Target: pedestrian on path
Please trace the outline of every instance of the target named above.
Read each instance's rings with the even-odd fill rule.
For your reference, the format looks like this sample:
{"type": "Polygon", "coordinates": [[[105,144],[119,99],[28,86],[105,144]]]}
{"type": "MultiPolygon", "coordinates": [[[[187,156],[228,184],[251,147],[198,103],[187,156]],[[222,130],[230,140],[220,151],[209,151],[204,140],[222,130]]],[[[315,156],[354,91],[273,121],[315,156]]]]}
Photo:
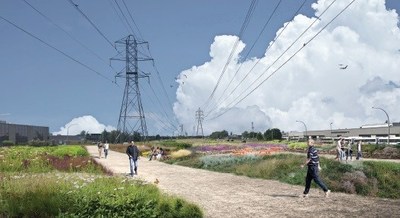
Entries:
{"type": "MultiPolygon", "coordinates": [[[[310,139],[309,141],[309,145],[307,153],[307,158],[305,164],[306,165],[308,166],[306,179],[304,180],[306,181],[305,185],[305,189],[303,193],[303,197],[308,197],[308,195],[311,185],[311,181],[314,180],[314,182],[322,188],[325,193],[325,197],[328,197],[330,191],[326,186],[320,179],[318,174],[319,172],[319,158],[317,149],[314,146],[314,140],[310,139]]],[[[302,169],[305,165],[301,165],[302,169]]]]}
{"type": "Polygon", "coordinates": [[[107,140],[104,145],[104,150],[105,158],[107,159],[109,147],[109,144],[107,140]]]}
{"type": "Polygon", "coordinates": [[[130,145],[127,147],[126,154],[127,154],[129,158],[130,170],[130,175],[132,176],[137,175],[138,160],[139,156],[139,151],[137,147],[134,143],[134,141],[132,141],[130,145]]]}
{"type": "Polygon", "coordinates": [[[100,160],[102,152],[103,148],[103,144],[100,142],[97,143],[97,144],[99,156],[98,157],[100,160]]]}
{"type": "Polygon", "coordinates": [[[360,140],[357,145],[357,155],[356,159],[359,160],[361,157],[362,159],[362,141],[360,140]]]}

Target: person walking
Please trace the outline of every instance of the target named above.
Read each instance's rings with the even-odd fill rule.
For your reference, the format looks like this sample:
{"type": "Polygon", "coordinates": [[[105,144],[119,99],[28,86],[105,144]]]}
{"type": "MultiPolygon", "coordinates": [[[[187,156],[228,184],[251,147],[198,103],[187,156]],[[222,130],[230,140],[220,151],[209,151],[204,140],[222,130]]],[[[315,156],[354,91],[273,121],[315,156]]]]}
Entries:
{"type": "Polygon", "coordinates": [[[343,157],[343,153],[342,148],[344,143],[344,139],[343,138],[339,138],[339,140],[337,142],[337,147],[336,145],[337,153],[337,157],[334,159],[339,159],[337,160],[342,161],[343,157]]]}
{"type": "Polygon", "coordinates": [[[104,150],[105,158],[107,159],[109,147],[109,144],[107,140],[104,145],[104,150]]]}
{"type": "Polygon", "coordinates": [[[133,141],[129,145],[126,150],[126,154],[127,154],[129,158],[130,170],[130,175],[132,176],[137,175],[138,160],[139,156],[139,150],[136,145],[135,145],[133,141]]]}
{"type": "MultiPolygon", "coordinates": [[[[311,182],[313,179],[315,183],[321,187],[321,188],[325,193],[325,197],[328,197],[331,191],[327,188],[325,184],[321,181],[318,174],[320,169],[319,164],[319,158],[317,149],[314,146],[314,140],[310,139],[308,144],[309,144],[308,150],[307,153],[307,158],[305,164],[308,167],[305,182],[305,189],[303,193],[303,197],[308,197],[308,194],[311,186],[311,182]]],[[[302,169],[305,165],[301,165],[302,169]]]]}
{"type": "Polygon", "coordinates": [[[101,157],[102,152],[103,148],[103,144],[100,142],[97,143],[99,156],[98,158],[100,159],[101,157]]]}
{"type": "Polygon", "coordinates": [[[362,149],[361,151],[362,147],[362,141],[360,140],[357,145],[357,155],[356,159],[359,160],[361,157],[362,159],[362,149]]]}

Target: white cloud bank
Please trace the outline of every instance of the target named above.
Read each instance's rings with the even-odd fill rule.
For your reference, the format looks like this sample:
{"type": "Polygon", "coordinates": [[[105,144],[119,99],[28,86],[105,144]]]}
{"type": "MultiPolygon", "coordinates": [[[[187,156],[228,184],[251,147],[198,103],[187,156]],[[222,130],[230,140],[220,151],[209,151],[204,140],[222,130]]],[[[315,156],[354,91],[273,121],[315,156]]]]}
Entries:
{"type": "Polygon", "coordinates": [[[295,130],[303,131],[303,126],[295,121],[300,120],[305,122],[309,130],[318,129],[329,129],[332,121],[334,128],[350,128],[369,123],[382,123],[387,119],[382,111],[372,110],[371,106],[382,107],[389,113],[391,121],[400,121],[399,109],[400,105],[400,41],[399,18],[396,11],[386,9],[384,0],[370,0],[356,1],[339,17],[324,30],[295,57],[244,100],[232,108],[229,103],[245,90],[250,90],[256,86],[249,86],[258,76],[262,75],[258,81],[264,80],[288,58],[345,7],[351,0],[338,1],[320,18],[321,13],[332,1],[320,0],[312,6],[320,20],[275,64],[268,71],[264,72],[275,60],[316,18],[311,18],[298,14],[275,43],[261,59],[256,57],[240,62],[241,53],[246,46],[241,41],[208,108],[203,105],[210,95],[219,77],[237,37],[228,35],[216,36],[210,48],[210,61],[182,72],[178,78],[177,100],[174,105],[174,111],[179,121],[188,129],[196,125],[195,112],[200,106],[206,115],[217,105],[216,109],[203,120],[203,128],[206,135],[214,131],[225,130],[240,133],[246,130],[251,130],[251,121],[256,131],[264,131],[268,128],[276,127],[286,131],[295,130]],[[258,60],[259,63],[233,94],[233,89],[245,76],[258,60]],[[221,99],[220,97],[242,63],[241,69],[221,99]],[[218,118],[210,119],[227,107],[233,109],[218,118]],[[339,64],[348,65],[347,69],[341,69],[339,64]]]}
{"type": "Polygon", "coordinates": [[[81,133],[83,131],[91,133],[89,134],[102,133],[104,130],[109,131],[116,130],[116,128],[112,126],[107,126],[98,122],[94,117],[90,115],[85,115],[87,116],[83,116],[76,118],[73,119],[63,127],[60,128],[60,131],[51,133],[54,135],[76,135],[81,133]]]}

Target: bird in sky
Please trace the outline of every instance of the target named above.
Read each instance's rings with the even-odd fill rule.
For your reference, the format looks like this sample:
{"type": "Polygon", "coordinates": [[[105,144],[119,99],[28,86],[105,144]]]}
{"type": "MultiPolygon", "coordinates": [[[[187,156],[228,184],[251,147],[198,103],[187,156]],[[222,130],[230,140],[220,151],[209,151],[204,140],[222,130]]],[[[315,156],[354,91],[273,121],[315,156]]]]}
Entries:
{"type": "Polygon", "coordinates": [[[340,69],[345,70],[343,69],[347,69],[348,65],[343,66],[345,65],[341,64],[339,64],[340,68],[340,69]]]}

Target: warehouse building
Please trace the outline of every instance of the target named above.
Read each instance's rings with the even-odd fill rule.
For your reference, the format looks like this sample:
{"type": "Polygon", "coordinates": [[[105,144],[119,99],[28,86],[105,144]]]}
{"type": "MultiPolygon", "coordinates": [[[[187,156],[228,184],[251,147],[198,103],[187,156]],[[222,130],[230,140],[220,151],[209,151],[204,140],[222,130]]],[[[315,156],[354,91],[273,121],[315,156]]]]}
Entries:
{"type": "Polygon", "coordinates": [[[0,121],[0,143],[1,143],[6,140],[14,142],[16,144],[27,144],[29,141],[34,140],[46,141],[49,140],[49,127],[37,126],[27,125],[15,124],[11,124],[4,121],[0,121]]]}
{"type": "Polygon", "coordinates": [[[378,143],[386,143],[389,135],[390,144],[396,144],[400,143],[400,123],[391,123],[389,129],[387,124],[367,125],[362,126],[358,128],[333,129],[331,130],[314,130],[299,132],[289,132],[286,136],[288,140],[297,140],[304,139],[306,136],[324,141],[335,140],[342,137],[348,139],[360,140],[365,142],[378,143]]]}

